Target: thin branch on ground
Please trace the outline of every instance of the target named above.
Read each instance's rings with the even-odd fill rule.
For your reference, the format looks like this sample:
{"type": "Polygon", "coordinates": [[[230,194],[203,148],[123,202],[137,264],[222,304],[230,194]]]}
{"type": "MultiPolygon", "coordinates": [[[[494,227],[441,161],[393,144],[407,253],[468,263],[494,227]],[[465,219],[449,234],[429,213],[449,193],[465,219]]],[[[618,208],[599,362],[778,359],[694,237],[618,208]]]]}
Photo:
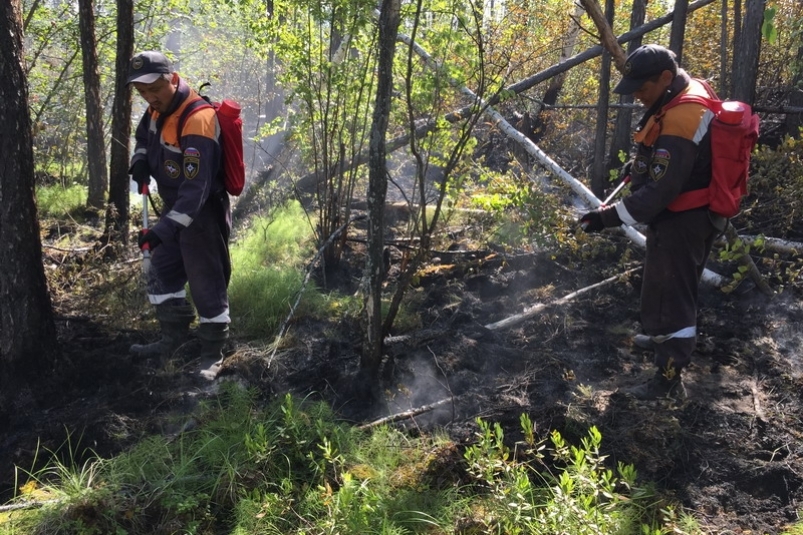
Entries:
{"type": "Polygon", "coordinates": [[[438,407],[447,403],[454,401],[454,398],[449,397],[438,401],[431,404],[425,405],[417,408],[387,416],[366,424],[359,426],[359,429],[366,429],[376,427],[381,425],[411,418],[433,410],[438,407]]]}
{"type": "Polygon", "coordinates": [[[628,270],[620,274],[608,278],[602,281],[586,287],[569,294],[559,299],[549,302],[536,304],[519,314],[514,315],[494,323],[485,325],[485,329],[496,330],[507,328],[520,323],[545,309],[550,306],[561,306],[586,293],[617,281],[623,277],[633,273],[642,268],[640,266],[628,270]]]}
{"type": "Polygon", "coordinates": [[[353,217],[346,223],[342,225],[331,234],[319,249],[308,265],[302,285],[297,294],[295,301],[291,307],[287,317],[281,325],[275,341],[273,345],[273,349],[268,360],[269,367],[279,346],[280,341],[286,332],[290,321],[294,315],[302,296],[311,277],[313,270],[322,256],[326,248],[347,228],[356,221],[366,219],[366,215],[359,215],[353,217]]]}

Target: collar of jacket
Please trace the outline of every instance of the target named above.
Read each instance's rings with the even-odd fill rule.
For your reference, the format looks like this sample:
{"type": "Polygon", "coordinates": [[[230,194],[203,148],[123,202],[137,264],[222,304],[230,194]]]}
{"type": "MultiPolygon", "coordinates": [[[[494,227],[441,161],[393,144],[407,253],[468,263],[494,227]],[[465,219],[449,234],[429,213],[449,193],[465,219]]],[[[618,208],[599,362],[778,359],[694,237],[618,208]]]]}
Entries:
{"type": "Polygon", "coordinates": [[[678,72],[667,90],[664,94],[662,98],[655,102],[645,113],[641,120],[640,120],[636,129],[636,133],[640,132],[645,126],[650,118],[658,112],[663,106],[681,93],[689,84],[691,79],[684,69],[678,69],[678,72]]]}
{"type": "Polygon", "coordinates": [[[180,108],[182,103],[189,97],[192,91],[188,85],[180,76],[177,88],[167,112],[164,114],[160,114],[156,111],[152,111],[152,117],[156,119],[157,123],[157,129],[161,128],[166,118],[170,116],[180,108]]]}

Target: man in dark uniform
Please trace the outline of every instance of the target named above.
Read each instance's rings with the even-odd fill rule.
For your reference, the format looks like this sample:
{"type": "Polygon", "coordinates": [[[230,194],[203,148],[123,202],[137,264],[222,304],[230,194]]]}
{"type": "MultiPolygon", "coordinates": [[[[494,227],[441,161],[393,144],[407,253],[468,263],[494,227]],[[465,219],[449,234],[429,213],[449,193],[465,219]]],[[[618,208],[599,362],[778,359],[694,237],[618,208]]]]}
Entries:
{"type": "Polygon", "coordinates": [[[698,285],[715,238],[725,228],[726,220],[710,212],[707,206],[679,211],[670,210],[668,206],[683,192],[707,188],[711,179],[711,149],[709,127],[713,114],[704,106],[694,103],[683,103],[663,111],[664,105],[683,94],[710,96],[706,87],[677,66],[674,52],[657,45],[643,45],[629,55],[624,68],[624,76],[613,91],[622,94],[633,94],[647,109],[634,134],[636,153],[630,169],[632,195],[610,206],[603,206],[581,217],[580,222],[586,232],[597,232],[607,227],[646,223],[646,253],[641,296],[641,320],[645,335],[636,335],[635,344],[655,351],[656,373],[646,383],[623,391],[639,399],[653,399],[666,396],[681,398],[686,396],[680,373],[690,362],[696,339],[698,285]]]}
{"type": "Polygon", "coordinates": [[[219,362],[228,335],[229,309],[227,289],[231,271],[228,243],[231,226],[230,205],[221,174],[220,128],[213,107],[193,108],[203,101],[173,69],[167,58],[161,52],[147,51],[135,55],[130,62],[128,81],[149,105],[136,130],[136,145],[129,172],[141,191],[154,178],[165,207],[158,222],[139,236],[139,246],[150,250],[152,257],[147,277],[148,299],[155,307],[161,330],[161,339],[149,344],[132,346],[131,351],[135,356],[167,358],[185,341],[195,313],[186,298],[185,285],[189,284],[192,299],[199,316],[198,336],[202,343],[201,358],[219,362]]]}

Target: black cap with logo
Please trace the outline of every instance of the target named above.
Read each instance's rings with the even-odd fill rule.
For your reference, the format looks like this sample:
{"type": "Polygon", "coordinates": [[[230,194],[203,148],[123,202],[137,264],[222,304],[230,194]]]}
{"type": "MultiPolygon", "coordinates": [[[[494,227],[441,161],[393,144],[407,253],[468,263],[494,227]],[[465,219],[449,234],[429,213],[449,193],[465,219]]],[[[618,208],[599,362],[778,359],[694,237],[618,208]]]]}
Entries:
{"type": "Polygon", "coordinates": [[[649,78],[662,73],[665,69],[677,73],[677,65],[674,52],[660,45],[649,44],[641,46],[632,52],[627,58],[623,70],[623,77],[613,90],[614,93],[629,95],[637,91],[649,78]]]}
{"type": "Polygon", "coordinates": [[[171,74],[173,70],[170,62],[162,53],[154,51],[145,51],[135,55],[130,61],[127,85],[136,82],[148,84],[157,81],[163,74],[171,74]]]}

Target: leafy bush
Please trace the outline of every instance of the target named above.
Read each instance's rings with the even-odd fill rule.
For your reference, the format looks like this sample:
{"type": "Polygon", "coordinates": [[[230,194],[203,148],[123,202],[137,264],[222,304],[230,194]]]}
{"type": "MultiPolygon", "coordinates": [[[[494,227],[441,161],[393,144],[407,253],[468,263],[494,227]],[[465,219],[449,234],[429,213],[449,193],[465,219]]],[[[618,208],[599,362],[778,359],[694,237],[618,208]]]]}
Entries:
{"type": "Polygon", "coordinates": [[[288,395],[263,406],[255,393],[224,382],[218,399],[206,402],[190,424],[173,436],[151,436],[113,459],[90,458],[81,463],[72,455],[63,463],[56,454],[45,468],[28,474],[16,503],[37,502],[40,508],[24,508],[0,519],[0,534],[104,534],[148,533],[154,535],[227,533],[257,535],[289,534],[454,533],[554,534],[563,533],[603,535],[640,533],[646,535],[695,533],[694,523],[669,507],[659,510],[648,491],[635,485],[636,474],[631,466],[620,464],[615,472],[607,467],[599,451],[602,435],[593,427],[579,446],[568,445],[557,431],[552,432],[548,449],[545,440],[537,440],[529,417],[521,415],[524,439],[512,451],[505,443],[501,426],[478,420],[477,440],[460,455],[458,446],[443,436],[421,436],[414,438],[386,426],[365,431],[337,421],[326,404],[295,399],[288,395]]]}
{"type": "Polygon", "coordinates": [[[766,235],[779,238],[794,239],[803,239],[803,228],[800,223],[803,212],[803,138],[794,138],[788,137],[774,149],[764,146],[758,147],[751,160],[751,172],[749,184],[749,194],[745,201],[742,215],[734,222],[749,229],[757,227],[766,235]]]}

